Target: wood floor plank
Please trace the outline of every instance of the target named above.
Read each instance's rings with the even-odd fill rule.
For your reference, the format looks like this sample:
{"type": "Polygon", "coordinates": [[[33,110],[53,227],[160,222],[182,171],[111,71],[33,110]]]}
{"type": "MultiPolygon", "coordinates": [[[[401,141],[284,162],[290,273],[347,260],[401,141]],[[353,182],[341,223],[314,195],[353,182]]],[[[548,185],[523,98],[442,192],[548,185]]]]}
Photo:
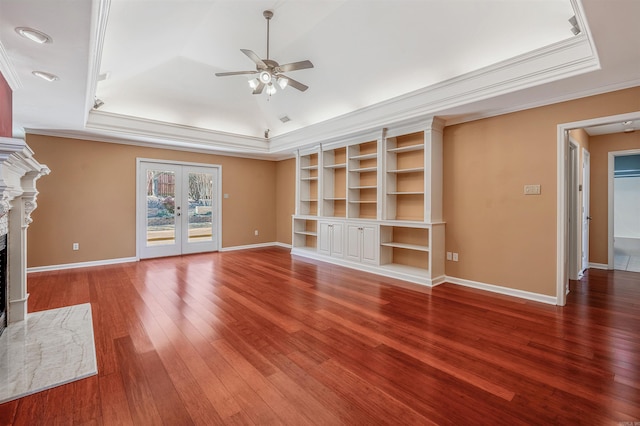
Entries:
{"type": "Polygon", "coordinates": [[[106,266],[29,274],[30,312],[91,302],[98,369],[98,375],[0,405],[0,425],[69,425],[188,424],[206,425],[303,424],[484,424],[501,425],[558,424],[617,424],[640,420],[640,273],[588,270],[581,281],[571,282],[566,306],[561,308],[449,284],[423,289],[388,278],[291,256],[285,248],[267,248],[156,259],[106,266]]]}
{"type": "Polygon", "coordinates": [[[162,422],[148,381],[145,374],[142,366],[142,362],[136,354],[133,343],[129,337],[123,337],[115,340],[115,347],[125,392],[129,406],[129,410],[135,424],[140,424],[144,422],[150,424],[162,424],[162,422]]]}

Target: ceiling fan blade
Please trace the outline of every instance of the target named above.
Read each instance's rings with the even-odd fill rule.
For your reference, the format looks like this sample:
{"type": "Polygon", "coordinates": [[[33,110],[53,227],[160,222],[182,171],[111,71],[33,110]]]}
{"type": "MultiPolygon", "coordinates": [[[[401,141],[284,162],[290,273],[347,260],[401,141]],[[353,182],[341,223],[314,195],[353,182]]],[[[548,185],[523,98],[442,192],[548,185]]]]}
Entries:
{"type": "Polygon", "coordinates": [[[303,92],[307,90],[309,87],[287,76],[280,74],[280,76],[286,78],[288,81],[288,86],[290,86],[297,89],[298,90],[303,92]]]}
{"type": "Polygon", "coordinates": [[[252,51],[247,49],[239,49],[257,65],[258,69],[267,69],[268,67],[258,55],[252,51]]]}
{"type": "Polygon", "coordinates": [[[256,71],[239,71],[237,72],[229,72],[215,73],[215,75],[219,77],[224,76],[242,75],[251,74],[255,74],[258,72],[256,71]]]}
{"type": "Polygon", "coordinates": [[[279,67],[282,72],[286,72],[304,69],[312,68],[314,67],[312,63],[308,60],[297,62],[282,65],[279,67]]]}
{"type": "Polygon", "coordinates": [[[255,90],[251,93],[255,95],[257,94],[261,94],[265,86],[265,84],[261,82],[260,82],[256,88],[255,90]]]}

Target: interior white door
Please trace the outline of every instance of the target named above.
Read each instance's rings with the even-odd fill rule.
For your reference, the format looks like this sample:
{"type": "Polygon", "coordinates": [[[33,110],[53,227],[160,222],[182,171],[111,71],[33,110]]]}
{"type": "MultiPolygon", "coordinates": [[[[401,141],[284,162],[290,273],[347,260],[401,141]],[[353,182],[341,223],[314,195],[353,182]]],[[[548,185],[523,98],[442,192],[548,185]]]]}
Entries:
{"type": "Polygon", "coordinates": [[[218,250],[219,241],[218,230],[219,215],[218,210],[218,168],[140,161],[138,169],[138,233],[139,255],[140,259],[218,250]]]}
{"type": "Polygon", "coordinates": [[[582,216],[582,272],[589,268],[589,223],[591,219],[590,214],[590,154],[587,150],[583,149],[583,177],[582,216]]]}

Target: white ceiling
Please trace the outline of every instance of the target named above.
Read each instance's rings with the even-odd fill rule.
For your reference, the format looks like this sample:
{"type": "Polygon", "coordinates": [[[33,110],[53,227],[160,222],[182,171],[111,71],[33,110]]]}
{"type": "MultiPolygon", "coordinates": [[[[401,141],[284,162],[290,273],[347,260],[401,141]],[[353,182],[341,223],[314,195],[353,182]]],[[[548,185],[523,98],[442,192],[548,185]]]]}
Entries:
{"type": "Polygon", "coordinates": [[[289,153],[294,148],[412,117],[438,115],[455,122],[640,84],[640,2],[636,0],[368,0],[232,0],[1,0],[0,5],[0,70],[12,86],[14,99],[14,132],[48,133],[116,141],[120,139],[182,147],[188,149],[263,154],[289,153]],[[311,87],[304,94],[290,87],[273,95],[252,95],[245,76],[217,77],[213,73],[254,69],[254,65],[239,49],[250,49],[266,58],[266,22],[261,13],[269,8],[275,15],[271,21],[270,56],[281,64],[309,59],[316,67],[292,72],[288,75],[311,87]],[[17,35],[13,28],[24,25],[50,34],[54,42],[39,46],[17,35]],[[33,69],[58,74],[59,80],[49,84],[31,75],[33,69]],[[583,32],[573,37],[568,20],[575,12],[583,32]],[[105,102],[100,109],[92,110],[94,96],[105,102]],[[270,140],[264,140],[264,130],[269,129],[270,140]],[[289,116],[291,121],[283,124],[279,118],[289,116]]]}

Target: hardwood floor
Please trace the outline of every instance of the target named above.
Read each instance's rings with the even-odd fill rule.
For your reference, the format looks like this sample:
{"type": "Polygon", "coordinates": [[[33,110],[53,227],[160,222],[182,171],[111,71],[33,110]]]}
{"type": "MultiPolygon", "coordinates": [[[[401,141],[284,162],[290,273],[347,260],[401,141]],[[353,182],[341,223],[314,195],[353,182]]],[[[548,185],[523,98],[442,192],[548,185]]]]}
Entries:
{"type": "Polygon", "coordinates": [[[591,270],[582,281],[572,283],[566,308],[560,308],[445,284],[423,293],[391,285],[393,280],[323,263],[291,258],[286,249],[270,248],[245,251],[195,255],[117,265],[28,275],[31,312],[88,302],[92,305],[99,375],[0,405],[0,424],[30,425],[47,424],[143,425],[282,424],[298,425],[371,424],[615,424],[640,420],[640,273],[591,270]]]}

